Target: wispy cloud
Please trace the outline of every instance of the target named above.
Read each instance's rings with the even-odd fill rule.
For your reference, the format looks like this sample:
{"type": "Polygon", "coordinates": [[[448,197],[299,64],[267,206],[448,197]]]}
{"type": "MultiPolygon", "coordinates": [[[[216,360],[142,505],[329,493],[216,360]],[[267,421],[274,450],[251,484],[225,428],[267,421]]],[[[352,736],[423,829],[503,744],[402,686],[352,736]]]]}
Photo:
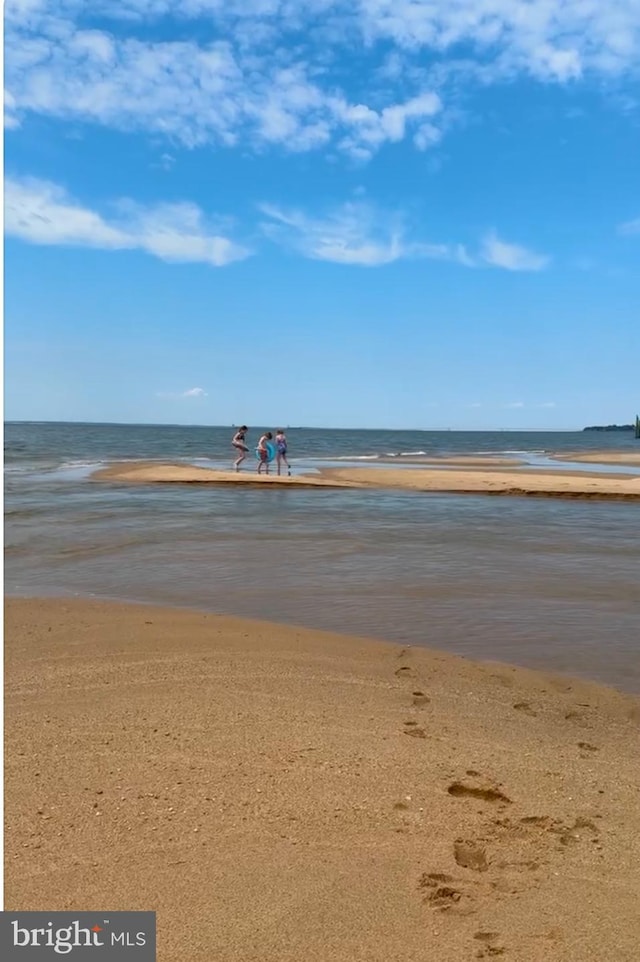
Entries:
{"type": "Polygon", "coordinates": [[[622,235],[631,235],[640,234],[640,217],[624,223],[618,226],[618,232],[622,235]]]}
{"type": "Polygon", "coordinates": [[[6,0],[6,116],[9,127],[31,114],[102,124],[115,129],[151,132],[188,147],[205,144],[271,146],[295,152],[332,148],[364,161],[384,145],[410,139],[420,151],[438,142],[446,128],[448,103],[463,90],[525,76],[547,83],[619,77],[637,68],[640,51],[640,4],[635,0],[539,0],[525,4],[520,0],[250,0],[97,0],[89,5],[78,0],[6,0]],[[360,99],[345,92],[356,88],[334,67],[348,56],[354,76],[365,78],[360,99]],[[171,34],[216,37],[211,41],[161,39],[160,21],[180,27],[171,34]]]}
{"type": "Polygon", "coordinates": [[[8,178],[5,182],[5,230],[7,234],[33,244],[59,246],[88,247],[109,250],[140,250],[167,262],[199,262],[220,267],[249,256],[250,251],[219,233],[215,224],[209,223],[199,208],[190,202],[144,206],[127,199],[111,204],[111,213],[104,215],[74,200],[63,187],[47,181],[31,178],[8,178]]]}
{"type": "Polygon", "coordinates": [[[480,253],[481,259],[488,265],[505,269],[511,271],[540,271],[547,267],[550,261],[550,257],[535,252],[520,245],[502,240],[495,232],[491,232],[483,240],[480,253]]]}
{"type": "Polygon", "coordinates": [[[367,267],[389,264],[402,259],[430,259],[453,262],[468,267],[494,266],[514,271],[541,270],[548,262],[548,258],[501,240],[494,233],[486,237],[478,254],[471,253],[465,245],[458,243],[439,243],[413,239],[409,236],[405,218],[400,213],[384,211],[365,201],[357,201],[343,204],[322,215],[313,216],[299,210],[284,209],[274,204],[261,204],[260,209],[266,218],[261,225],[263,233],[271,239],[312,259],[367,267]]]}
{"type": "Polygon", "coordinates": [[[274,205],[262,204],[259,209],[267,219],[262,222],[262,230],[266,236],[295,250],[312,259],[352,265],[371,266],[387,264],[409,255],[409,248],[404,240],[402,222],[395,216],[383,217],[369,204],[362,202],[349,202],[335,209],[324,217],[313,218],[298,210],[285,210],[274,205]]]}
{"type": "Polygon", "coordinates": [[[181,392],[157,392],[156,397],[168,400],[175,400],[199,398],[203,398],[208,396],[207,392],[202,387],[194,387],[181,392]]]}
{"type": "Polygon", "coordinates": [[[505,408],[510,409],[551,409],[557,407],[556,402],[552,401],[537,403],[533,403],[527,404],[521,400],[504,405],[505,408]]]}

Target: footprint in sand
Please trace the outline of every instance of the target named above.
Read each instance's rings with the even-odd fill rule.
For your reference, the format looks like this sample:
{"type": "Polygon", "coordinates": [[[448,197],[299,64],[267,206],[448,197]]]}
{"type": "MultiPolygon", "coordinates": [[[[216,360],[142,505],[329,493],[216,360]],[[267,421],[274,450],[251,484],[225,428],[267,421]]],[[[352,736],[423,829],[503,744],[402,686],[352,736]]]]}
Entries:
{"type": "Polygon", "coordinates": [[[459,839],[454,842],[454,856],[456,863],[462,867],[478,872],[484,872],[488,870],[489,864],[487,859],[485,847],[476,841],[470,840],[459,839]]]}
{"type": "Polygon", "coordinates": [[[514,704],[513,707],[516,710],[533,717],[537,717],[537,713],[531,706],[528,702],[523,701],[514,704]]]}
{"type": "Polygon", "coordinates": [[[474,934],[474,939],[483,943],[483,948],[479,949],[476,954],[476,958],[481,958],[504,955],[506,951],[505,947],[495,944],[499,938],[499,933],[479,931],[474,934]]]}
{"type": "Polygon", "coordinates": [[[412,704],[417,707],[421,707],[429,703],[430,701],[429,697],[420,690],[417,690],[412,692],[412,704]]]}
{"type": "Polygon", "coordinates": [[[511,804],[512,800],[508,797],[496,787],[487,786],[485,787],[469,785],[462,782],[457,781],[450,784],[447,790],[449,794],[455,797],[468,797],[494,803],[498,802],[511,804]]]}
{"type": "Polygon", "coordinates": [[[582,741],[578,743],[578,747],[587,752],[595,752],[599,750],[598,747],[586,742],[582,741]]]}
{"type": "Polygon", "coordinates": [[[416,677],[416,673],[414,669],[409,666],[401,666],[394,672],[397,677],[405,677],[409,678],[416,677]]]}
{"type": "Polygon", "coordinates": [[[424,873],[419,880],[418,888],[425,892],[424,901],[436,909],[447,911],[462,900],[465,893],[453,884],[455,880],[450,876],[443,873],[424,873]]]}
{"type": "Polygon", "coordinates": [[[427,737],[425,730],[421,727],[417,727],[417,722],[410,720],[405,722],[404,734],[417,738],[423,738],[423,739],[427,737]]]}

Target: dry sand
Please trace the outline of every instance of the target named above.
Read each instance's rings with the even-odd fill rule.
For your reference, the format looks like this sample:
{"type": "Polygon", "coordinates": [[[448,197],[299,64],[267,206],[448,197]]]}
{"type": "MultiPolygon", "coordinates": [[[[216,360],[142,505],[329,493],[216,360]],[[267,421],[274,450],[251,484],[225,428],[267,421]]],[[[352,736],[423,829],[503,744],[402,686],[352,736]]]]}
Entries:
{"type": "Polygon", "coordinates": [[[322,476],[328,479],[369,487],[398,488],[416,491],[552,497],[573,498],[591,498],[614,500],[640,500],[640,475],[603,475],[557,471],[546,473],[536,470],[510,470],[497,469],[493,471],[444,469],[438,470],[404,468],[400,469],[342,468],[322,471],[322,476]]]}
{"type": "Polygon", "coordinates": [[[85,602],[9,600],[6,624],[6,909],[154,909],[158,912],[159,962],[458,962],[499,956],[514,962],[637,962],[640,939],[640,755],[638,751],[640,700],[596,685],[493,664],[479,664],[430,651],[184,611],[85,602]]]}
{"type": "Polygon", "coordinates": [[[181,464],[163,464],[142,461],[121,463],[95,472],[92,476],[93,480],[145,484],[151,483],[212,484],[273,484],[290,485],[298,487],[353,487],[349,482],[335,481],[319,476],[276,476],[275,471],[268,475],[262,474],[258,475],[256,470],[239,471],[224,471],[181,464]]]}
{"type": "Polygon", "coordinates": [[[621,500],[640,500],[640,475],[633,473],[613,476],[584,472],[555,471],[546,473],[536,470],[510,470],[500,466],[491,471],[468,467],[463,470],[450,466],[436,470],[427,468],[348,467],[324,470],[316,475],[297,475],[292,477],[260,476],[255,472],[238,473],[183,465],[131,462],[100,470],[93,475],[94,480],[130,483],[274,484],[293,487],[376,488],[398,488],[416,491],[552,497],[621,500]]]}

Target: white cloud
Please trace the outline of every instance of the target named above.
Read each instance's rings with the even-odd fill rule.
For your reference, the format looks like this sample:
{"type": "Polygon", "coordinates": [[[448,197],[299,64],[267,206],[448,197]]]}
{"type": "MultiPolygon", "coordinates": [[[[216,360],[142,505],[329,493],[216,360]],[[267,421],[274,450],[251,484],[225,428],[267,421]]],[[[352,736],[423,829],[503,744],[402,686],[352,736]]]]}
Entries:
{"type": "Polygon", "coordinates": [[[249,256],[248,250],[218,233],[214,224],[208,224],[199,207],[190,203],[161,204],[145,207],[130,200],[121,200],[114,204],[110,216],[105,216],[73,200],[62,187],[47,181],[30,178],[9,178],[5,182],[5,230],[7,234],[33,244],[97,248],[107,250],[141,250],[167,262],[200,262],[219,267],[249,256]]]}
{"type": "Polygon", "coordinates": [[[157,392],[156,397],[168,400],[176,400],[196,398],[203,398],[208,396],[207,392],[202,388],[196,387],[180,392],[157,392]]]}
{"type": "Polygon", "coordinates": [[[403,241],[401,224],[392,218],[387,222],[367,203],[350,201],[323,218],[312,218],[299,211],[285,211],[273,205],[263,204],[260,209],[268,219],[261,224],[265,235],[292,248],[312,259],[352,265],[372,266],[390,263],[406,255],[407,251],[403,241]]]}
{"type": "Polygon", "coordinates": [[[99,0],[89,5],[77,0],[6,0],[6,123],[14,126],[30,114],[95,123],[116,129],[143,131],[189,147],[203,144],[269,146],[294,151],[335,148],[358,160],[366,160],[384,145],[410,138],[419,151],[438,143],[447,127],[452,90],[457,103],[459,90],[526,77],[559,84],[608,80],[637,70],[640,59],[640,3],[636,0],[390,0],[120,0],[99,0]],[[189,37],[185,40],[161,39],[169,35],[189,37]],[[198,41],[198,35],[217,39],[198,41]]]}
{"type": "Polygon", "coordinates": [[[473,262],[462,245],[416,242],[408,238],[403,216],[398,213],[383,211],[364,201],[346,202],[322,216],[313,217],[298,210],[286,210],[271,204],[262,204],[260,209],[267,219],[261,225],[263,233],[271,239],[312,259],[348,265],[377,266],[392,263],[401,259],[431,259],[455,261],[472,267],[473,262]]]}
{"type": "Polygon", "coordinates": [[[550,261],[549,257],[530,250],[517,244],[507,242],[499,238],[495,232],[490,232],[484,239],[481,247],[480,256],[485,263],[491,266],[498,267],[511,271],[539,271],[547,267],[550,261]]]}
{"type": "Polygon", "coordinates": [[[414,240],[407,236],[405,220],[398,212],[386,212],[365,201],[353,201],[336,208],[321,216],[312,216],[299,210],[289,210],[270,204],[261,204],[260,209],[267,219],[261,224],[262,230],[267,237],[312,259],[352,265],[373,266],[388,264],[401,259],[432,259],[453,262],[468,267],[492,266],[513,271],[539,271],[548,264],[548,258],[519,246],[502,241],[493,233],[484,239],[478,254],[472,254],[462,243],[437,243],[414,240]]]}
{"type": "Polygon", "coordinates": [[[631,235],[640,234],[640,217],[622,224],[618,227],[618,232],[623,235],[631,235]]]}
{"type": "Polygon", "coordinates": [[[504,405],[505,408],[510,409],[552,409],[556,407],[556,402],[550,401],[539,403],[526,404],[522,401],[516,401],[504,405]]]}
{"type": "MultiPolygon", "coordinates": [[[[386,142],[397,142],[412,132],[420,149],[426,149],[440,137],[436,125],[424,122],[435,117],[441,106],[437,93],[422,89],[407,99],[397,99],[392,91],[376,106],[351,102],[332,81],[326,81],[304,57],[284,48],[247,50],[237,43],[236,31],[229,26],[228,35],[205,45],[190,41],[146,41],[134,35],[117,36],[95,29],[82,29],[71,20],[43,16],[34,27],[29,21],[8,26],[11,42],[7,44],[7,118],[13,127],[31,112],[67,120],[91,122],[125,131],[142,130],[190,148],[207,144],[232,147],[244,141],[258,148],[278,146],[294,153],[316,149],[332,144],[355,159],[367,159],[386,142]]],[[[175,7],[172,12],[178,17],[186,12],[175,7]]]]}

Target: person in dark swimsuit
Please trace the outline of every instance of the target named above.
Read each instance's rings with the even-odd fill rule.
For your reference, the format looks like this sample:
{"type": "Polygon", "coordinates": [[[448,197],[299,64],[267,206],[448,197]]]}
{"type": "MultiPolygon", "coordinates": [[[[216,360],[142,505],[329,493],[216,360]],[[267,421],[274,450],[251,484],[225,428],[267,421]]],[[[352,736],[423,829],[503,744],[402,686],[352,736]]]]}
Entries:
{"type": "Polygon", "coordinates": [[[287,448],[288,450],[287,439],[284,430],[279,428],[277,429],[275,439],[277,455],[277,474],[281,475],[281,466],[284,462],[287,468],[288,475],[291,476],[291,471],[289,463],[287,459],[287,448]]]}
{"type": "Polygon", "coordinates": [[[240,468],[240,464],[244,461],[249,450],[246,444],[246,434],[248,430],[247,426],[241,426],[236,432],[232,440],[232,446],[239,452],[239,456],[234,463],[235,470],[238,472],[240,468]]]}

